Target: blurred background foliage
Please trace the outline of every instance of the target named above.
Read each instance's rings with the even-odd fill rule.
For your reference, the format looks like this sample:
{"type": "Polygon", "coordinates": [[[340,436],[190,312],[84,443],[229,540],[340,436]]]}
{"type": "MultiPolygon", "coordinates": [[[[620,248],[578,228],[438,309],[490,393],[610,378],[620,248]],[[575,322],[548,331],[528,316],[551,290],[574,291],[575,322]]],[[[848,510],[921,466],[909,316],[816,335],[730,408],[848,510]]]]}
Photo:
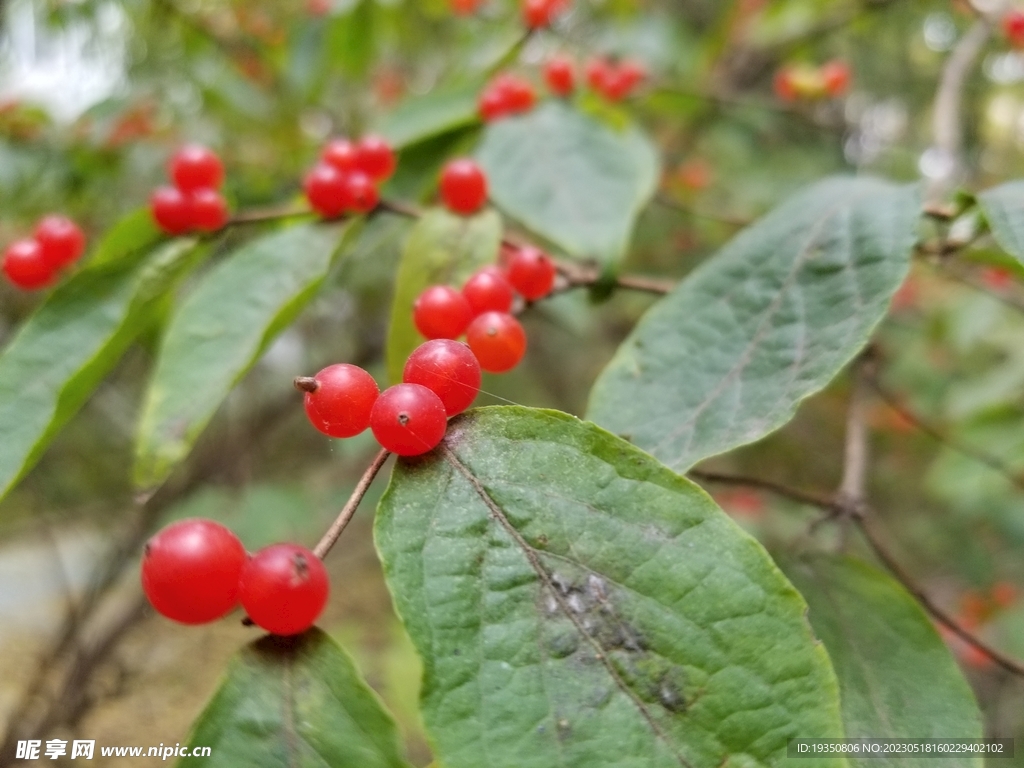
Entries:
{"type": "MultiPolygon", "coordinates": [[[[612,106],[584,96],[584,107],[613,122],[632,111],[663,154],[662,187],[640,221],[624,271],[678,277],[715,252],[734,232],[806,182],[837,171],[873,173],[908,181],[942,172],[932,146],[931,107],[943,63],[973,17],[965,1],[926,0],[578,0],[567,18],[515,48],[522,35],[517,7],[506,0],[485,0],[474,16],[459,17],[441,0],[5,0],[0,33],[0,244],[22,235],[46,212],[75,216],[95,239],[163,182],[167,156],[184,140],[204,142],[222,154],[228,171],[226,192],[236,210],[274,208],[297,198],[301,175],[328,136],[381,129],[405,146],[388,196],[428,203],[442,159],[473,146],[480,127],[469,115],[486,70],[518,50],[516,68],[539,84],[539,65],[553,51],[636,56],[649,66],[651,81],[629,104],[612,106]],[[847,60],[855,76],[848,98],[814,104],[782,104],[772,94],[772,75],[782,63],[817,62],[847,60]],[[454,114],[429,139],[407,142],[426,113],[454,114]]],[[[408,223],[381,215],[371,220],[319,295],[238,386],[149,516],[140,516],[129,473],[138,408],[161,325],[149,328],[0,510],[0,723],[43,722],[36,739],[73,733],[111,745],[178,742],[210,692],[228,655],[254,634],[231,620],[194,630],[154,618],[139,606],[132,551],[116,548],[161,520],[198,513],[230,521],[249,547],[289,537],[312,545],[375,450],[371,437],[333,442],[309,428],[290,381],[334,361],[367,366],[382,382],[392,278],[408,223]],[[99,611],[90,611],[97,570],[106,576],[99,611]]],[[[1024,658],[1024,491],[1024,295],[1020,269],[982,243],[959,273],[918,262],[879,336],[880,378],[890,399],[873,399],[871,493],[892,546],[938,601],[1005,652],[1024,658]],[[1005,472],[953,446],[971,446],[1005,464],[1005,472]]],[[[591,382],[651,299],[621,293],[599,303],[580,292],[560,296],[528,314],[531,351],[514,375],[486,378],[480,403],[509,401],[582,413],[591,382]]],[[[369,536],[374,494],[330,560],[335,593],[322,625],[343,640],[398,716],[417,765],[431,760],[415,712],[418,664],[393,615],[369,536]]],[[[995,37],[964,92],[970,189],[1024,175],[1024,56],[995,37]]],[[[707,466],[827,491],[839,483],[848,381],[842,380],[805,404],[792,424],[762,442],[708,462],[707,466]]],[[[713,488],[721,505],[771,548],[809,541],[813,512],[753,490],[713,488]]],[[[960,646],[954,646],[985,710],[990,735],[1024,737],[1024,686],[960,646]]],[[[39,302],[0,284],[0,344],[39,302]]],[[[246,229],[216,240],[214,257],[254,233],[246,229]]],[[[812,534],[825,541],[842,533],[825,527],[812,534]]]]}

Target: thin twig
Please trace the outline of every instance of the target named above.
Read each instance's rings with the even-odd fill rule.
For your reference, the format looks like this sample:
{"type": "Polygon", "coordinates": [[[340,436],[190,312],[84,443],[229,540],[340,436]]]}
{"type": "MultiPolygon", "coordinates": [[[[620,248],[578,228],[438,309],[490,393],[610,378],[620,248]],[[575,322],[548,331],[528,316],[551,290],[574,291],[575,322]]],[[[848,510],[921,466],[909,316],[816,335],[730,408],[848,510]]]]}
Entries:
{"type": "Polygon", "coordinates": [[[386,449],[381,449],[363,474],[345,505],[334,522],[315,547],[313,551],[322,560],[330,551],[354,515],[361,501],[378,473],[391,454],[386,449]]]}
{"type": "Polygon", "coordinates": [[[842,478],[836,495],[841,505],[849,509],[860,509],[866,502],[867,496],[866,492],[869,450],[868,440],[867,417],[868,398],[866,391],[867,378],[866,366],[871,363],[862,357],[855,366],[853,387],[848,408],[844,452],[842,478]]]}
{"type": "Polygon", "coordinates": [[[702,470],[689,470],[688,476],[702,481],[726,485],[735,485],[762,489],[799,503],[827,510],[833,509],[835,505],[834,501],[826,495],[815,492],[794,488],[771,480],[702,470]]]}
{"type": "Polygon", "coordinates": [[[295,208],[290,206],[285,208],[275,208],[243,212],[238,213],[228,221],[227,226],[243,225],[278,221],[309,216],[314,212],[308,208],[295,208]]]}
{"type": "Polygon", "coordinates": [[[1024,665],[994,649],[979,639],[938,606],[902,567],[896,559],[888,550],[862,514],[854,514],[852,518],[868,544],[876,556],[904,588],[917,599],[922,606],[938,621],[950,630],[966,643],[985,655],[1002,668],[1020,677],[1024,677],[1024,665]]]}
{"type": "Polygon", "coordinates": [[[934,202],[940,201],[959,180],[964,167],[963,153],[964,133],[962,119],[962,105],[964,88],[968,75],[980,56],[991,33],[992,28],[988,19],[980,17],[956,44],[943,69],[933,108],[933,131],[934,149],[940,153],[940,162],[948,163],[948,171],[935,177],[930,185],[928,199],[934,202]]]}

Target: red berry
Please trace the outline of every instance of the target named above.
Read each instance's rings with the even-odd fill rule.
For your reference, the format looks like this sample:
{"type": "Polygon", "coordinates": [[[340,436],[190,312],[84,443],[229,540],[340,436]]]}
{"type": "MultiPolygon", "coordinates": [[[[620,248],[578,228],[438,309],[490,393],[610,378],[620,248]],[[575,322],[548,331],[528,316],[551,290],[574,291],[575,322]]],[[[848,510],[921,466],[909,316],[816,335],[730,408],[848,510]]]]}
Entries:
{"type": "Polygon", "coordinates": [[[190,144],[182,147],[175,153],[170,162],[170,175],[176,187],[184,192],[194,191],[201,188],[217,188],[222,184],[224,172],[222,164],[217,155],[208,149],[200,145],[190,144]]]}
{"type": "Polygon", "coordinates": [[[514,297],[514,292],[512,286],[502,272],[493,265],[479,270],[468,279],[462,288],[462,292],[469,304],[474,317],[488,311],[508,312],[511,308],[514,297]]]}
{"type": "Polygon", "coordinates": [[[483,370],[496,373],[508,371],[516,366],[525,353],[527,341],[525,332],[516,318],[506,313],[494,312],[487,312],[474,319],[467,330],[467,340],[470,348],[477,358],[483,370]]]}
{"type": "Polygon", "coordinates": [[[142,587],[153,607],[164,616],[184,624],[200,624],[218,619],[232,610],[238,603],[239,579],[247,559],[245,549],[234,533],[213,520],[189,519],[173,523],[154,535],[145,546],[141,570],[142,587]]]}
{"type": "Polygon", "coordinates": [[[1024,11],[1018,10],[1011,10],[1003,17],[1003,26],[1004,32],[1010,43],[1017,47],[1024,46],[1024,11]]]}
{"type": "Polygon", "coordinates": [[[355,170],[357,166],[357,150],[355,145],[347,139],[333,139],[327,143],[321,153],[321,162],[330,166],[343,173],[355,170]]]}
{"type": "Polygon", "coordinates": [[[563,55],[555,55],[545,63],[544,74],[548,88],[554,94],[561,97],[569,96],[575,88],[575,77],[573,61],[568,57],[563,55]]]}
{"type": "Polygon", "coordinates": [[[38,224],[35,231],[35,239],[41,248],[43,260],[53,269],[58,269],[74,262],[81,256],[85,248],[85,236],[81,229],[69,218],[56,215],[51,215],[43,218],[38,224]]]}
{"type": "Polygon", "coordinates": [[[642,63],[638,61],[630,59],[625,59],[618,64],[617,71],[617,75],[619,86],[624,89],[624,95],[629,95],[633,89],[647,78],[648,74],[646,66],[642,63]]]}
{"type": "Polygon", "coordinates": [[[585,70],[585,76],[588,84],[591,89],[600,93],[604,94],[608,86],[614,75],[614,69],[608,60],[601,58],[592,58],[586,63],[585,70]]]}
{"type": "Polygon", "coordinates": [[[190,206],[193,226],[200,231],[209,232],[215,232],[221,230],[228,222],[228,208],[226,202],[218,191],[208,188],[204,188],[195,191],[191,196],[190,206]]]}
{"type": "Polygon", "coordinates": [[[344,180],[348,202],[348,210],[360,214],[364,214],[373,210],[379,204],[379,193],[372,179],[366,173],[356,171],[345,175],[344,180]]]}
{"type": "Polygon", "coordinates": [[[533,86],[529,81],[511,74],[497,75],[491,86],[501,94],[507,111],[513,113],[523,112],[532,109],[536,101],[536,96],[533,86]]]}
{"type": "Polygon", "coordinates": [[[154,191],[151,197],[151,211],[154,219],[162,230],[166,233],[173,236],[184,234],[191,228],[193,219],[191,209],[191,202],[190,197],[175,187],[160,187],[154,191]]]}
{"type": "Polygon", "coordinates": [[[422,292],[413,304],[413,315],[414,323],[421,334],[428,339],[436,339],[440,338],[455,339],[464,333],[473,316],[472,310],[465,296],[451,287],[438,285],[429,287],[422,292]]]}
{"type": "Polygon", "coordinates": [[[421,344],[409,357],[403,370],[403,382],[421,385],[435,393],[440,399],[448,416],[462,412],[471,405],[481,386],[481,367],[475,356],[466,344],[448,339],[436,339],[421,344]]]}
{"type": "Polygon", "coordinates": [[[564,5],[562,0],[523,0],[522,7],[522,14],[524,22],[528,28],[533,29],[549,26],[554,18],[563,10],[564,5]]]}
{"type": "Polygon", "coordinates": [[[369,426],[371,409],[380,392],[373,377],[363,369],[350,364],[335,364],[322,369],[314,378],[317,384],[316,391],[305,393],[304,404],[308,419],[318,430],[331,437],[346,438],[359,434],[369,426]]]}
{"type": "Polygon", "coordinates": [[[240,600],[249,617],[260,627],[275,635],[288,636],[301,633],[313,625],[327,602],[330,587],[327,572],[321,560],[310,550],[294,544],[276,544],[264,548],[253,555],[242,570],[239,586],[240,600]]]}
{"type": "Polygon", "coordinates": [[[827,63],[821,67],[821,75],[825,89],[830,96],[837,97],[844,95],[849,87],[851,76],[849,66],[843,61],[836,60],[827,63]]]}
{"type": "Polygon", "coordinates": [[[17,287],[26,290],[34,290],[47,286],[52,282],[55,275],[54,269],[44,259],[42,249],[38,242],[33,239],[23,239],[11,243],[4,252],[3,263],[3,270],[11,283],[17,287]]]}
{"type": "Polygon", "coordinates": [[[381,137],[373,135],[369,135],[362,138],[356,147],[356,168],[378,183],[387,179],[393,174],[397,163],[394,152],[386,140],[381,137]]]}
{"type": "Polygon", "coordinates": [[[321,163],[308,172],[304,180],[304,188],[306,196],[312,208],[324,218],[333,218],[339,216],[350,207],[351,201],[348,195],[348,186],[346,182],[346,176],[332,166],[321,163]]]}
{"type": "Polygon", "coordinates": [[[540,299],[546,296],[551,292],[556,274],[556,269],[550,258],[539,249],[529,246],[525,246],[516,250],[508,262],[508,280],[514,288],[525,298],[532,301],[540,299]]]}
{"type": "Polygon", "coordinates": [[[507,113],[507,106],[505,98],[505,94],[488,86],[480,95],[478,102],[478,112],[482,120],[486,122],[491,122],[503,116],[507,113]]]}
{"type": "Polygon", "coordinates": [[[479,6],[480,0],[449,0],[450,8],[455,15],[464,16],[468,16],[474,14],[479,6]]]}
{"type": "Polygon", "coordinates": [[[421,384],[402,383],[383,391],[374,406],[371,416],[371,430],[382,447],[401,456],[413,456],[425,453],[437,446],[444,437],[447,421],[447,416],[444,405],[438,395],[421,384]]]}
{"type": "Polygon", "coordinates": [[[487,180],[482,170],[473,160],[463,158],[450,161],[443,168],[440,181],[440,193],[445,205],[453,212],[463,215],[469,215],[477,211],[485,204],[487,197],[487,180]]]}

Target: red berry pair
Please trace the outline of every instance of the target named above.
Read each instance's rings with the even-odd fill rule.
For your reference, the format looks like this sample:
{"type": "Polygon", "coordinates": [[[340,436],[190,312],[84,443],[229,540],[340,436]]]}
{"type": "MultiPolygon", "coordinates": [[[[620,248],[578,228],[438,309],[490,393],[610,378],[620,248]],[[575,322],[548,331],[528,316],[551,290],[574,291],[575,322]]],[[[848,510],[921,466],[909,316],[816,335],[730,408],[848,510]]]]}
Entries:
{"type": "Polygon", "coordinates": [[[450,160],[441,171],[439,189],[442,200],[449,210],[460,215],[470,215],[477,212],[486,202],[488,194],[487,179],[481,168],[472,160],[465,158],[450,160]]]}
{"type": "Polygon", "coordinates": [[[545,81],[550,91],[555,95],[561,97],[568,97],[574,92],[576,78],[575,65],[572,59],[565,55],[559,54],[551,57],[545,64],[544,69],[545,81]]]}
{"type": "Polygon", "coordinates": [[[167,235],[178,236],[191,231],[216,232],[227,224],[229,213],[226,202],[218,190],[224,179],[223,165],[218,156],[207,148],[197,145],[186,145],[177,151],[170,160],[169,172],[173,185],[157,188],[151,196],[151,210],[154,220],[167,235]]]}
{"type": "Polygon", "coordinates": [[[588,84],[592,89],[611,101],[619,101],[631,95],[637,86],[647,78],[647,68],[641,63],[631,59],[626,59],[616,62],[606,58],[593,58],[586,65],[586,76],[588,84]]]}
{"type": "Polygon", "coordinates": [[[85,249],[86,239],[81,229],[71,219],[58,215],[49,215],[39,221],[32,237],[15,241],[8,246],[4,253],[2,268],[8,279],[13,285],[24,290],[34,290],[45,287],[53,283],[59,270],[70,265],[80,258],[85,249]]]}
{"type": "Polygon", "coordinates": [[[512,74],[503,73],[494,77],[481,93],[478,103],[479,114],[484,121],[489,122],[508,116],[528,111],[535,105],[536,95],[533,86],[529,81],[512,74]]]}
{"type": "Polygon", "coordinates": [[[308,172],[304,180],[304,190],[311,207],[324,218],[334,218],[344,214],[366,214],[377,206],[380,199],[378,186],[392,176],[397,164],[395,155],[389,144],[381,137],[370,135],[355,143],[345,139],[334,139],[323,148],[318,164],[308,172]]]}
{"type": "Polygon", "coordinates": [[[164,616],[184,624],[202,624],[218,619],[230,612],[240,603],[254,623],[271,633],[284,636],[298,634],[312,626],[326,603],[329,591],[329,580],[322,562],[309,550],[294,544],[276,544],[265,548],[250,557],[239,540],[229,529],[211,520],[189,519],[171,524],[152,537],[145,547],[141,570],[143,590],[154,608],[164,616]]]}
{"type": "Polygon", "coordinates": [[[568,9],[568,0],[522,0],[521,10],[524,23],[530,29],[536,29],[550,26],[554,19],[568,9]]]}

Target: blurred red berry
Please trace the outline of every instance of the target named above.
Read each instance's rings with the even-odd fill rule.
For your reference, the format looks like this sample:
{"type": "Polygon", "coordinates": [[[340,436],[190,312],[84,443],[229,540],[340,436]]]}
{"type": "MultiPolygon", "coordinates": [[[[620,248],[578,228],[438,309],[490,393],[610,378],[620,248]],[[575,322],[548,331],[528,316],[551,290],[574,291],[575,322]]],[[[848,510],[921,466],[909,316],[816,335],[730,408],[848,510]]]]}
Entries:
{"type": "Polygon", "coordinates": [[[154,191],[151,197],[151,213],[158,226],[166,233],[173,236],[184,234],[191,229],[193,219],[191,209],[191,197],[176,187],[160,187],[154,191]]]}
{"type": "Polygon", "coordinates": [[[849,66],[844,62],[839,60],[835,60],[827,63],[821,67],[820,74],[823,81],[826,92],[833,97],[838,97],[843,95],[848,91],[851,79],[851,72],[849,66]]]}
{"type": "Polygon", "coordinates": [[[544,65],[544,77],[549,90],[556,96],[565,97],[570,96],[575,87],[575,74],[573,60],[565,55],[554,55],[544,65]]]}
{"type": "Polygon", "coordinates": [[[23,239],[11,243],[4,252],[2,268],[8,279],[13,285],[24,290],[34,290],[45,287],[51,283],[55,275],[55,271],[45,260],[39,243],[33,239],[23,239]]]}
{"type": "Polygon", "coordinates": [[[173,156],[170,162],[170,175],[176,187],[185,193],[202,188],[217,188],[222,184],[224,172],[222,164],[218,156],[206,147],[194,144],[182,146],[173,156]]]}
{"type": "Polygon", "coordinates": [[[355,166],[377,183],[387,180],[393,173],[396,167],[396,157],[389,143],[380,136],[370,135],[363,137],[355,146],[355,166]]]}
{"type": "Polygon", "coordinates": [[[339,216],[350,208],[351,201],[348,195],[348,186],[346,182],[346,175],[339,171],[333,166],[321,163],[308,172],[304,179],[304,190],[311,207],[319,214],[326,218],[333,218],[339,216]]]}
{"type": "Polygon", "coordinates": [[[228,222],[229,214],[226,201],[220,193],[213,189],[199,189],[192,194],[190,202],[192,222],[193,227],[204,232],[216,232],[223,228],[228,222]]]}
{"type": "Polygon", "coordinates": [[[35,232],[35,239],[41,248],[43,260],[54,270],[71,264],[81,256],[85,249],[86,240],[83,231],[69,218],[57,215],[50,215],[43,218],[37,225],[35,232]]]}
{"type": "Polygon", "coordinates": [[[1024,11],[1016,9],[1007,12],[1003,18],[1003,30],[1010,44],[1016,47],[1024,47],[1024,11]]]}

